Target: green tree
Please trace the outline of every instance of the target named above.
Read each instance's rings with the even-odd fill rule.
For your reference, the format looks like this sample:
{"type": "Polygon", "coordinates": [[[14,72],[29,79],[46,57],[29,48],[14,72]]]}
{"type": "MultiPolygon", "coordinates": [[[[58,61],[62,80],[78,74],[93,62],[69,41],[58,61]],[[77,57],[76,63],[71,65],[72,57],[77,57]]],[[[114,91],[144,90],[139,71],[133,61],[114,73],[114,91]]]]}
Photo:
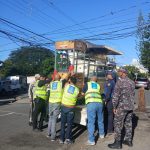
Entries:
{"type": "Polygon", "coordinates": [[[54,70],[54,58],[53,56],[50,60],[50,58],[46,58],[42,63],[41,68],[41,70],[44,70],[41,72],[47,75],[50,73],[52,73],[54,70]]]}
{"type": "Polygon", "coordinates": [[[50,73],[53,69],[54,63],[54,54],[48,49],[40,47],[22,47],[17,50],[13,51],[12,51],[9,57],[5,62],[4,60],[4,64],[1,70],[1,75],[3,71],[3,73],[5,76],[12,75],[33,75],[37,73],[45,73],[46,75],[50,73]]]}
{"type": "Polygon", "coordinates": [[[140,73],[139,69],[134,66],[129,65],[124,67],[128,70],[128,74],[129,78],[133,79],[131,80],[135,79],[136,75],[136,72],[139,76],[140,73]]]}
{"type": "Polygon", "coordinates": [[[137,34],[138,42],[137,46],[139,51],[139,57],[140,61],[143,65],[144,67],[148,69],[148,70],[150,74],[150,15],[149,13],[149,17],[147,21],[145,21],[142,15],[142,13],[140,13],[138,19],[138,27],[137,34]]]}

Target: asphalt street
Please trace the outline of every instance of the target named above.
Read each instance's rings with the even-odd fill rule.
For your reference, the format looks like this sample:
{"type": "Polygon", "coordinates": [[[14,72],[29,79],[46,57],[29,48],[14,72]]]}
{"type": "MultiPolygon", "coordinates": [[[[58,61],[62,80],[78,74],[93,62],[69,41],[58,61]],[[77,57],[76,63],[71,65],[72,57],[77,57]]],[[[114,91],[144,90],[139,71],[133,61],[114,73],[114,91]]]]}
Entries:
{"type": "MultiPolygon", "coordinates": [[[[45,123],[45,128],[43,132],[33,132],[31,127],[28,124],[28,118],[29,106],[28,99],[24,97],[21,100],[21,98],[16,101],[12,103],[5,103],[4,105],[0,105],[0,136],[1,134],[0,143],[0,150],[42,150],[78,150],[97,150],[99,149],[108,150],[107,145],[109,143],[113,142],[113,136],[107,137],[105,139],[101,140],[97,138],[97,141],[96,146],[92,147],[86,145],[87,137],[87,131],[85,127],[81,126],[74,126],[73,134],[74,140],[75,138],[75,143],[71,145],[62,145],[57,142],[59,141],[52,142],[46,137],[47,131],[47,123],[45,123]]],[[[134,122],[135,126],[134,143],[134,147],[129,149],[138,150],[149,150],[150,144],[149,140],[150,136],[150,121],[147,116],[147,114],[139,113],[136,114],[139,115],[135,117],[135,121],[134,122]]],[[[150,104],[150,98],[149,100],[150,95],[150,91],[145,91],[145,95],[147,103],[148,104],[150,104]]],[[[57,128],[57,135],[59,136],[60,127],[60,123],[58,123],[57,128]]],[[[128,146],[124,146],[123,150],[129,150],[128,146]]],[[[137,93],[136,91],[136,95],[137,97],[137,93]]]]}
{"type": "MultiPolygon", "coordinates": [[[[29,104],[26,98],[22,100],[12,103],[10,103],[3,105],[0,106],[0,136],[1,134],[0,143],[0,150],[28,150],[32,149],[39,150],[48,150],[52,149],[53,150],[57,150],[70,149],[71,145],[63,145],[58,144],[58,141],[54,142],[52,142],[46,137],[47,131],[47,124],[45,123],[46,128],[45,128],[43,132],[33,132],[31,127],[28,124],[28,120],[29,104]]],[[[85,127],[75,126],[74,129],[74,137],[76,138],[80,135],[85,131],[85,127]]],[[[60,127],[60,123],[58,123],[58,130],[57,128],[58,133],[57,133],[59,136],[60,127]]]]}

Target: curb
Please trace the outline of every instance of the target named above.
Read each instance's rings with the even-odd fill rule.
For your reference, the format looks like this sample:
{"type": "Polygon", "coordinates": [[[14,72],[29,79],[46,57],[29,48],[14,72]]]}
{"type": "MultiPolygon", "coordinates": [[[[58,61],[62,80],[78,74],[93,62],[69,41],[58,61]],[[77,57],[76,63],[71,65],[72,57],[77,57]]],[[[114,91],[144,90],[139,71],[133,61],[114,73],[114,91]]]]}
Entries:
{"type": "Polygon", "coordinates": [[[11,103],[17,100],[14,98],[10,98],[12,99],[2,99],[1,98],[0,103],[11,102],[11,103]]]}

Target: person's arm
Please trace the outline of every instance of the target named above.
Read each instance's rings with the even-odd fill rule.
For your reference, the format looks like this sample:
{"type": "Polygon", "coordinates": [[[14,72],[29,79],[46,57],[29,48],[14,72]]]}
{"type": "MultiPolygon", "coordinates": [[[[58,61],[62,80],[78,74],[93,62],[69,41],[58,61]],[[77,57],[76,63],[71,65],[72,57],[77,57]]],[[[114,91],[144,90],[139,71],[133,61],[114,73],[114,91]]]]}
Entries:
{"type": "Polygon", "coordinates": [[[28,94],[30,102],[32,101],[33,95],[33,90],[32,92],[33,88],[33,83],[30,83],[28,91],[28,94]]]}
{"type": "Polygon", "coordinates": [[[119,80],[118,80],[115,86],[113,94],[112,100],[114,111],[115,114],[116,112],[116,110],[119,102],[120,92],[121,88],[120,90],[121,81],[119,80]]]}
{"type": "Polygon", "coordinates": [[[66,81],[68,80],[64,79],[60,82],[62,82],[62,88],[64,88],[66,83],[68,82],[66,81]]]}
{"type": "Polygon", "coordinates": [[[110,100],[111,97],[112,85],[110,82],[106,82],[104,88],[104,92],[105,98],[104,99],[106,103],[110,100]]]}
{"type": "Polygon", "coordinates": [[[41,80],[38,82],[38,86],[41,87],[50,82],[45,80],[41,80]]]}
{"type": "Polygon", "coordinates": [[[85,95],[86,91],[87,93],[88,87],[86,82],[82,90],[82,95],[85,95]]]}

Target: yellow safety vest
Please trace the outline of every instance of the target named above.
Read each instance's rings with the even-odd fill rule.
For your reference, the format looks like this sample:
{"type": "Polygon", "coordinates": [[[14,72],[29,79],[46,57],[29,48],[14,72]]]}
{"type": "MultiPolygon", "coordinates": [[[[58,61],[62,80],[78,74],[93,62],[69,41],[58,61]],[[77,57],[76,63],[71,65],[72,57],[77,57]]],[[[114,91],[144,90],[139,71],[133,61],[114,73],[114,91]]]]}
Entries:
{"type": "Polygon", "coordinates": [[[53,103],[57,103],[61,102],[62,98],[63,90],[62,86],[62,82],[60,81],[53,81],[55,82],[51,82],[50,87],[50,93],[49,102],[53,103]]]}
{"type": "Polygon", "coordinates": [[[47,98],[47,93],[46,86],[45,85],[41,87],[38,86],[38,84],[39,80],[36,84],[35,91],[36,99],[38,97],[44,100],[48,99],[47,98]]]}
{"type": "Polygon", "coordinates": [[[102,99],[100,93],[100,85],[97,83],[92,81],[87,83],[88,89],[86,93],[85,94],[85,101],[87,105],[89,102],[101,102],[102,104],[102,99]]]}
{"type": "Polygon", "coordinates": [[[71,84],[68,84],[64,89],[64,91],[62,99],[62,104],[69,106],[75,106],[76,104],[77,98],[79,93],[79,89],[75,86],[71,84]]]}

